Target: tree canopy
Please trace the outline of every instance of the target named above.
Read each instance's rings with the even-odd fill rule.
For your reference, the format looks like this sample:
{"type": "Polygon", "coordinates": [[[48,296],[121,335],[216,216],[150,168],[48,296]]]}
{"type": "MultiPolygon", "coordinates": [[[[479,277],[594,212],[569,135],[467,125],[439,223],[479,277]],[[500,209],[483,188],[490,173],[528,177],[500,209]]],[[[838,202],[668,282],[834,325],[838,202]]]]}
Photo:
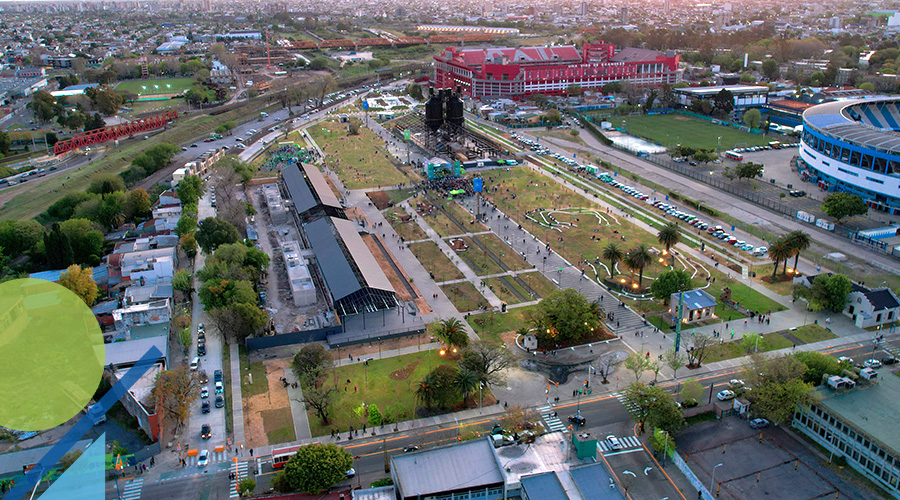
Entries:
{"type": "Polygon", "coordinates": [[[679,268],[665,271],[660,273],[651,285],[650,289],[655,299],[662,300],[667,303],[673,293],[677,293],[681,289],[691,289],[691,274],[685,269],[679,268]]]}
{"type": "Polygon", "coordinates": [[[594,329],[602,328],[601,318],[602,310],[598,303],[590,301],[583,295],[573,289],[555,290],[547,295],[537,306],[534,310],[527,313],[526,320],[535,330],[536,337],[543,341],[553,343],[560,343],[579,340],[594,329]]]}
{"type": "Polygon", "coordinates": [[[333,443],[312,443],[305,446],[301,446],[298,451],[284,466],[283,477],[290,490],[312,493],[319,493],[327,490],[344,479],[347,471],[352,468],[353,458],[349,452],[333,443]]]}
{"type": "Polygon", "coordinates": [[[216,250],[220,245],[237,242],[240,237],[238,231],[233,225],[226,221],[222,221],[213,217],[208,217],[200,223],[200,226],[195,235],[198,244],[205,253],[209,254],[216,250]]]}
{"type": "Polygon", "coordinates": [[[685,424],[683,413],[670,394],[660,387],[656,386],[648,386],[638,382],[634,382],[623,391],[625,403],[633,419],[640,424],[641,432],[645,430],[645,423],[654,428],[659,428],[673,434],[681,429],[685,424]]]}
{"type": "Polygon", "coordinates": [[[837,192],[828,195],[820,205],[820,209],[829,216],[834,218],[839,221],[847,216],[863,215],[867,213],[868,207],[860,196],[842,192],[837,192]]]}
{"type": "Polygon", "coordinates": [[[75,263],[67,268],[66,272],[63,273],[59,279],[58,283],[62,286],[70,290],[82,299],[88,307],[92,306],[96,300],[99,293],[99,290],[93,278],[91,268],[82,268],[75,263]]]}
{"type": "Polygon", "coordinates": [[[829,310],[835,312],[839,312],[843,310],[847,303],[848,295],[852,290],[852,283],[846,276],[839,274],[825,275],[827,274],[820,274],[814,278],[810,286],[795,285],[794,296],[806,299],[809,304],[809,309],[814,311],[829,310]]]}

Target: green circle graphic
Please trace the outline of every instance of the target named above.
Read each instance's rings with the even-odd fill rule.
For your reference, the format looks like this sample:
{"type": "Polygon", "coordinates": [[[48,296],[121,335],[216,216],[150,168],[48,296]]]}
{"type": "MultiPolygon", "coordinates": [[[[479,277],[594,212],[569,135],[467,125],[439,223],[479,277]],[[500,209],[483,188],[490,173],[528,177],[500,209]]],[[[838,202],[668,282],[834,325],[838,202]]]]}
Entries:
{"type": "Polygon", "coordinates": [[[52,428],[66,422],[81,411],[89,402],[99,385],[105,362],[105,353],[102,334],[97,320],[82,299],[64,287],[52,282],[36,279],[19,279],[0,284],[0,349],[3,359],[0,366],[0,426],[26,431],[37,431],[52,428]]]}

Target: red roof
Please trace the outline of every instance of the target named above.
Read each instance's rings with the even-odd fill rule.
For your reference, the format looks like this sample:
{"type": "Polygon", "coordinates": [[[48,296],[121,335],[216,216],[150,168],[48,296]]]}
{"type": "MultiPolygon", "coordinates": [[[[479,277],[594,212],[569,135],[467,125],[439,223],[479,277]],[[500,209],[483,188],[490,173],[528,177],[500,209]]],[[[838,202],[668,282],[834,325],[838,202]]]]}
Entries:
{"type": "Polygon", "coordinates": [[[775,107],[785,109],[789,109],[797,111],[803,111],[813,106],[813,104],[806,103],[790,99],[779,100],[770,102],[769,105],[775,107]]]}
{"type": "Polygon", "coordinates": [[[497,57],[505,57],[509,64],[527,64],[535,62],[581,62],[581,55],[574,46],[555,46],[551,47],[494,48],[482,49],[466,49],[454,52],[453,61],[472,67],[484,64],[486,60],[491,60],[497,57]]]}

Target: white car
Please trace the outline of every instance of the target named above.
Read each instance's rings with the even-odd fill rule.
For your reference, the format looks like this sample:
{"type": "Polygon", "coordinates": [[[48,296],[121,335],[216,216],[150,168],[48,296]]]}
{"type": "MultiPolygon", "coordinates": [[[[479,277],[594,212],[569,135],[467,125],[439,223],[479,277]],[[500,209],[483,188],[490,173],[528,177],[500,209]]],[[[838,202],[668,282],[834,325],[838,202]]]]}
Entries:
{"type": "Polygon", "coordinates": [[[221,381],[217,381],[216,383],[215,381],[215,392],[216,394],[220,394],[223,393],[223,385],[221,381]]]}
{"type": "Polygon", "coordinates": [[[209,463],[209,451],[204,449],[205,450],[201,450],[198,458],[198,462],[197,463],[198,467],[204,467],[208,465],[209,463]]]}
{"type": "Polygon", "coordinates": [[[731,379],[729,382],[729,387],[735,388],[739,388],[744,386],[745,384],[743,380],[739,379],[731,379]]]}
{"type": "Polygon", "coordinates": [[[614,450],[619,450],[623,449],[623,445],[621,443],[618,439],[618,438],[613,435],[609,435],[606,439],[609,444],[610,448],[614,450]]]}
{"type": "Polygon", "coordinates": [[[864,367],[869,368],[876,369],[881,367],[883,364],[879,361],[875,359],[869,359],[864,362],[864,367]]]}
{"type": "Polygon", "coordinates": [[[203,387],[201,391],[200,396],[203,399],[205,399],[209,397],[209,394],[208,387],[203,387]]]}
{"type": "Polygon", "coordinates": [[[725,401],[733,399],[735,397],[735,393],[733,391],[725,389],[716,394],[717,399],[721,401],[725,401]]]}

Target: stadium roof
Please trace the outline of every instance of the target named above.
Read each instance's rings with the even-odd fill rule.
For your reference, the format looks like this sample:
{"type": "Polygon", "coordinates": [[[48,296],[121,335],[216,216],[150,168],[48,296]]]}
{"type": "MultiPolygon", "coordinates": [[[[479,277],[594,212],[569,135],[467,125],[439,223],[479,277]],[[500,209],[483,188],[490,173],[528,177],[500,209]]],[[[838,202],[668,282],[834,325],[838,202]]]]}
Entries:
{"type": "Polygon", "coordinates": [[[720,93],[723,89],[733,93],[767,92],[769,87],[763,86],[735,85],[717,85],[719,86],[695,87],[677,88],[673,91],[680,93],[703,95],[720,93]]]}
{"type": "Polygon", "coordinates": [[[338,313],[344,315],[389,308],[395,305],[394,289],[386,276],[357,231],[354,221],[332,217],[322,217],[304,225],[304,230],[314,252],[324,280],[329,290],[338,313]]]}
{"type": "Polygon", "coordinates": [[[637,62],[642,61],[655,62],[661,57],[665,57],[665,54],[657,51],[645,49],[629,47],[627,47],[614,54],[610,60],[614,62],[637,62]]]}
{"type": "Polygon", "coordinates": [[[581,56],[575,46],[548,46],[543,47],[499,48],[475,49],[464,49],[456,51],[453,60],[468,66],[479,66],[497,57],[504,57],[508,60],[508,64],[523,64],[547,62],[560,63],[578,63],[582,61],[581,56]]]}
{"type": "Polygon", "coordinates": [[[841,140],[863,147],[900,155],[900,134],[895,130],[900,129],[900,101],[896,98],[880,98],[878,99],[858,99],[823,103],[807,109],[803,114],[804,124],[841,140]]]}

